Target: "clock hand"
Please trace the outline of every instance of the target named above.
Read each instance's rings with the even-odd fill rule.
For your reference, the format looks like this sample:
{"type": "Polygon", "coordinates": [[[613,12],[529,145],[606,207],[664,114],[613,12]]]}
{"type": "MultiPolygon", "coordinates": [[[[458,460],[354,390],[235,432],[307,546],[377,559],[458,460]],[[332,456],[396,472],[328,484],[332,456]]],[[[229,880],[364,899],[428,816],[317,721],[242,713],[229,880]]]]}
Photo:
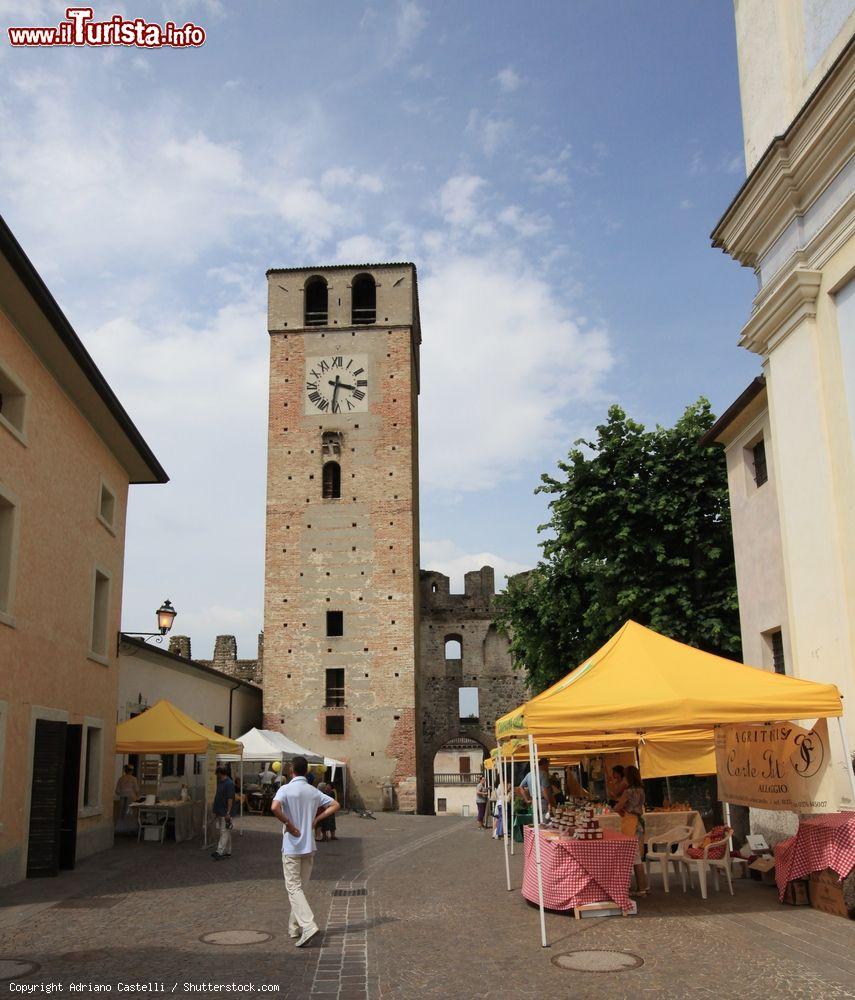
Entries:
{"type": "Polygon", "coordinates": [[[331,380],[329,381],[329,385],[339,388],[347,389],[353,391],[355,390],[355,386],[343,383],[339,381],[339,377],[337,375],[335,383],[331,380]]]}
{"type": "Polygon", "coordinates": [[[331,408],[332,412],[336,412],[337,400],[337,394],[340,387],[340,382],[338,374],[334,382],[330,380],[329,384],[333,386],[333,391],[331,404],[331,408]]]}

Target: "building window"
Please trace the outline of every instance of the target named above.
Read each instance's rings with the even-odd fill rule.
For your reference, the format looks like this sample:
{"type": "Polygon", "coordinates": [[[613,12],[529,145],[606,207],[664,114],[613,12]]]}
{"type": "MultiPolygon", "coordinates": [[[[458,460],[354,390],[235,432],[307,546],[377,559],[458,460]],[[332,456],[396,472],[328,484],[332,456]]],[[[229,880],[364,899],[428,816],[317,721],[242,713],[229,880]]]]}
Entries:
{"type": "Polygon", "coordinates": [[[769,634],[769,639],[772,656],[772,664],[775,672],[782,675],[786,674],[786,669],[782,631],[777,630],[769,634]]]}
{"type": "Polygon", "coordinates": [[[444,640],[445,650],[445,660],[462,660],[462,636],[456,635],[447,635],[444,640]]]}
{"type": "Polygon", "coordinates": [[[342,433],[334,431],[329,431],[322,434],[322,454],[324,458],[339,458],[342,452],[342,433]]]}
{"type": "Polygon", "coordinates": [[[10,371],[0,364],[0,425],[4,426],[17,438],[25,444],[25,430],[27,394],[23,387],[10,371]]]}
{"type": "Polygon", "coordinates": [[[83,799],[82,804],[84,808],[92,808],[100,805],[100,791],[102,768],[102,730],[98,727],[87,725],[85,743],[85,755],[83,771],[83,799]]]}
{"type": "Polygon", "coordinates": [[[0,483],[0,620],[8,625],[14,625],[12,615],[18,544],[18,507],[11,493],[5,490],[0,483]]]}
{"type": "Polygon", "coordinates": [[[326,611],[326,635],[329,637],[339,637],[343,636],[343,611],[326,611]]]}
{"type": "Polygon", "coordinates": [[[759,487],[768,481],[768,474],[764,440],[762,439],[752,446],[752,454],[755,485],[759,487]]]}
{"type": "Polygon", "coordinates": [[[443,813],[447,811],[447,798],[437,798],[437,812],[443,812],[443,813]]]}
{"type": "Polygon", "coordinates": [[[479,689],[476,687],[461,687],[459,690],[459,718],[461,723],[472,722],[477,722],[479,719],[479,689]]]}
{"type": "Polygon", "coordinates": [[[345,707],[345,673],[344,668],[331,668],[326,670],[325,675],[326,679],[325,702],[326,707],[345,707]]]}
{"type": "Polygon", "coordinates": [[[376,285],[373,277],[368,274],[363,274],[356,277],[352,284],[352,321],[353,325],[364,324],[373,324],[376,320],[376,285]]]}
{"type": "Polygon", "coordinates": [[[107,656],[108,642],[108,631],[110,596],[110,578],[108,574],[96,568],[94,576],[94,583],[91,626],[90,652],[103,659],[107,656]]]}
{"type": "Polygon", "coordinates": [[[328,321],[328,288],[326,280],[320,276],[314,276],[307,281],[305,288],[305,326],[326,326],[328,321]]]}
{"type": "Polygon", "coordinates": [[[341,495],[341,471],[339,463],[335,461],[329,461],[323,464],[323,476],[322,495],[323,499],[340,499],[341,495]]]}
{"type": "Polygon", "coordinates": [[[221,735],[225,734],[224,733],[224,727],[221,725],[216,725],[213,727],[215,732],[221,735]]]}
{"type": "Polygon", "coordinates": [[[101,480],[98,513],[98,518],[111,532],[115,533],[116,497],[112,490],[101,480]]]}
{"type": "Polygon", "coordinates": [[[327,715],[325,721],[325,731],[327,735],[344,735],[345,730],[344,723],[344,716],[340,715],[327,715]]]}

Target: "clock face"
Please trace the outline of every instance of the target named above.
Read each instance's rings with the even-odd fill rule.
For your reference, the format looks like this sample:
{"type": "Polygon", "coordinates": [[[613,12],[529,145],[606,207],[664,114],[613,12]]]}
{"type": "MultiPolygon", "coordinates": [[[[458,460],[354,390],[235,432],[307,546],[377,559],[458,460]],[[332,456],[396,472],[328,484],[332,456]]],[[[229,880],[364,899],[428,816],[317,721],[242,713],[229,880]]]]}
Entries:
{"type": "Polygon", "coordinates": [[[344,415],[368,411],[368,383],[367,356],[362,354],[336,354],[329,356],[307,358],[305,382],[305,414],[318,413],[344,415]]]}

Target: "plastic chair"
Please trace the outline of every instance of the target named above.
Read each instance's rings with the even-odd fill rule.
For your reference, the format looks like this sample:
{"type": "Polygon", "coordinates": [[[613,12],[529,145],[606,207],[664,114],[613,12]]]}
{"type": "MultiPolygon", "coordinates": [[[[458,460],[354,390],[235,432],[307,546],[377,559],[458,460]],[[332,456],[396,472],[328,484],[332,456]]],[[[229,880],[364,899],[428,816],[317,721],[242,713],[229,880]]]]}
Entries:
{"type": "Polygon", "coordinates": [[[702,857],[695,859],[682,852],[673,858],[680,868],[684,893],[686,889],[686,873],[689,873],[690,883],[692,867],[697,868],[702,898],[707,900],[707,876],[708,870],[712,870],[714,878],[715,890],[719,891],[719,870],[724,871],[727,879],[730,894],[734,895],[731,872],[730,837],[732,831],[728,830],[723,838],[704,847],[702,857]],[[722,858],[709,858],[709,851],[724,846],[724,852],[722,858]]]}
{"type": "Polygon", "coordinates": [[[651,869],[651,864],[656,863],[660,865],[665,893],[669,892],[668,864],[675,864],[675,874],[677,870],[676,856],[682,856],[682,848],[689,842],[693,829],[687,825],[678,825],[650,838],[645,841],[646,851],[644,862],[649,881],[651,869]]]}
{"type": "Polygon", "coordinates": [[[138,843],[140,839],[151,840],[157,839],[160,843],[164,843],[166,827],[168,820],[168,812],[163,809],[140,807],[138,818],[139,825],[138,836],[138,843]],[[156,837],[149,835],[149,831],[158,833],[156,837]]]}

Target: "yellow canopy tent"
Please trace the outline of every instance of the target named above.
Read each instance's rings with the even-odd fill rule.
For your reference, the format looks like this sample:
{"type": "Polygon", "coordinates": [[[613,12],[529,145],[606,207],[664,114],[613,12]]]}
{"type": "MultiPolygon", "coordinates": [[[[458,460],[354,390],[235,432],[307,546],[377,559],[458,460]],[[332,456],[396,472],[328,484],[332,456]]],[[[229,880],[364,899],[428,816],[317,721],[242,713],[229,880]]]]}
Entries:
{"type": "MultiPolygon", "coordinates": [[[[116,742],[115,753],[120,754],[189,754],[212,755],[214,759],[218,753],[242,755],[243,748],[241,743],[216,732],[193,719],[166,699],[160,701],[141,714],[118,725],[116,731],[116,742]]],[[[207,786],[206,782],[206,803],[204,819],[204,840],[207,845],[207,786]]]]}
{"type": "Polygon", "coordinates": [[[642,736],[653,730],[709,729],[718,723],[759,722],[842,716],[842,703],[836,686],[803,680],[744,665],[691,647],[661,635],[629,620],[604,646],[562,680],[496,722],[497,739],[534,734],[539,743],[555,737],[634,732],[642,736]]]}

